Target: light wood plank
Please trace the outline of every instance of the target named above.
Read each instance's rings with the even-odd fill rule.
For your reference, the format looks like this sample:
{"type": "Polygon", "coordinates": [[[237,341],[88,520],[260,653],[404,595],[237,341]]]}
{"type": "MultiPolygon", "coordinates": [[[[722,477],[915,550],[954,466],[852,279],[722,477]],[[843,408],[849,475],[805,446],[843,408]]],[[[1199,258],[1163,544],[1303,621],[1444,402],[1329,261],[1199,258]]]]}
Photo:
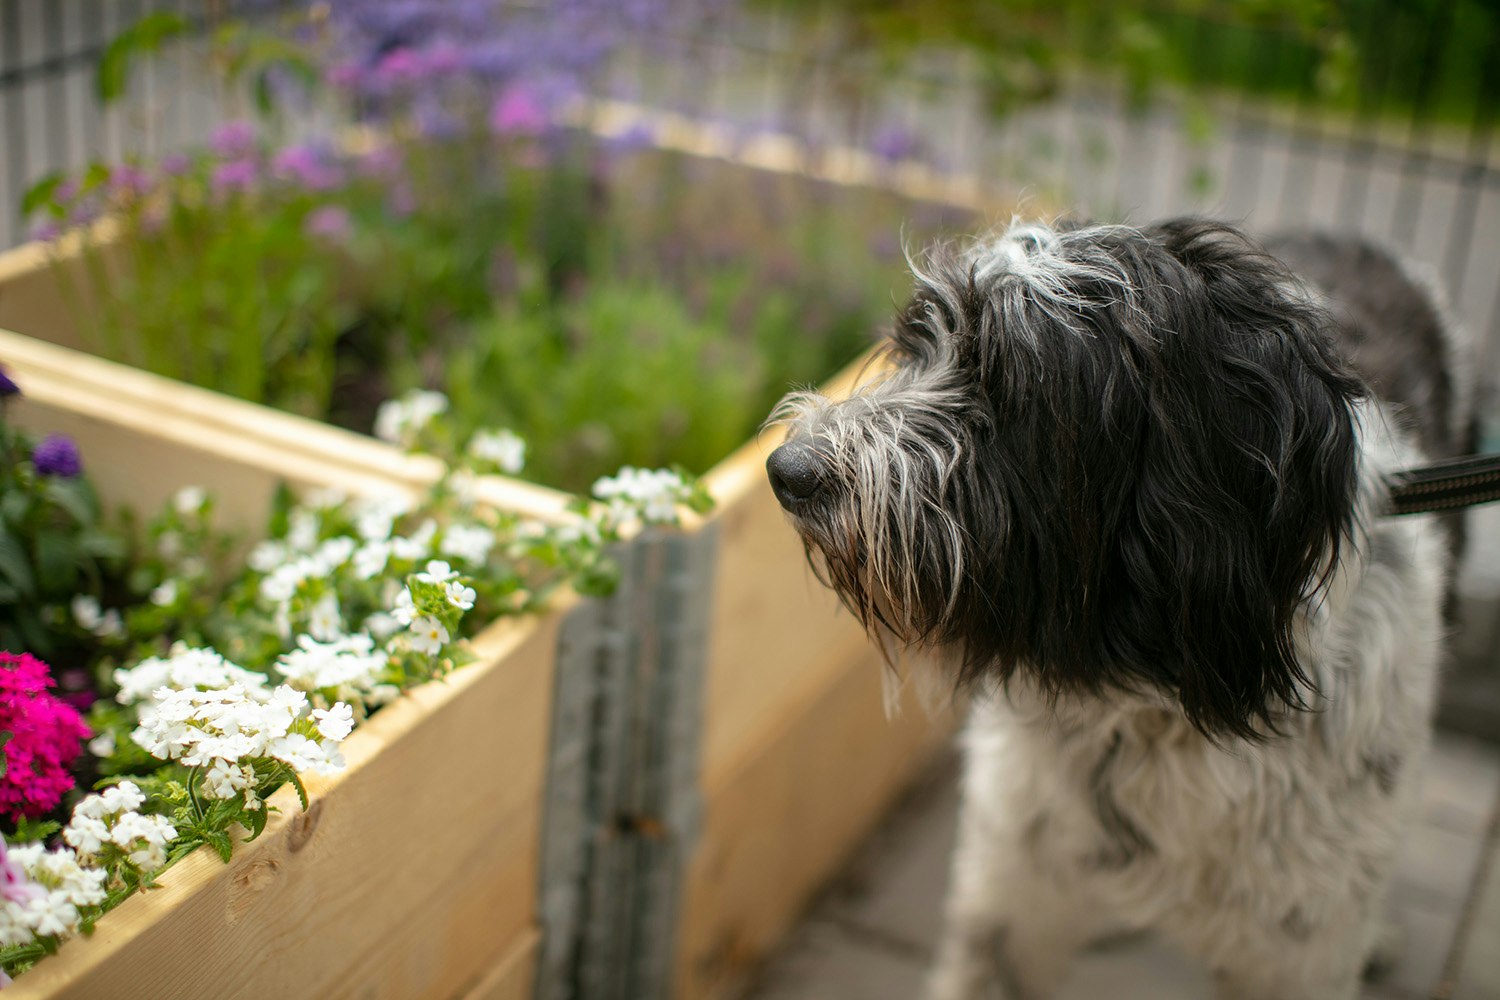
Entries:
{"type": "Polygon", "coordinates": [[[130,900],[104,920],[93,938],[73,940],[10,988],[8,997],[159,999],[211,996],[249,1000],[273,996],[444,997],[480,977],[506,949],[530,933],[535,919],[536,868],[554,655],[561,610],[539,620],[494,625],[475,641],[482,662],[455,673],[447,682],[420,687],[379,713],[346,741],[347,772],[309,783],[314,806],[302,814],[288,788],[273,800],[280,810],[259,840],[240,846],[230,866],[202,851],[165,873],[162,889],[130,900]]]}

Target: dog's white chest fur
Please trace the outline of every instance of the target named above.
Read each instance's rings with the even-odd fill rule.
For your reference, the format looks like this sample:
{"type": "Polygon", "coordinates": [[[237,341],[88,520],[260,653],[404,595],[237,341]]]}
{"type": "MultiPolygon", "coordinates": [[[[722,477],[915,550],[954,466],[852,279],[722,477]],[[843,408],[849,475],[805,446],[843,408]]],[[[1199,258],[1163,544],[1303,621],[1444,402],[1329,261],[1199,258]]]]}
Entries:
{"type": "Polygon", "coordinates": [[[1129,698],[1052,703],[1021,688],[976,704],[966,734],[965,807],[950,899],[950,913],[958,923],[981,911],[992,933],[1013,940],[1055,920],[1053,939],[1006,951],[1015,958],[1006,975],[1016,996],[1041,995],[1054,945],[1062,952],[1103,935],[1145,928],[1161,930],[1231,979],[1247,966],[1263,982],[1265,969],[1283,969],[1285,996],[1336,996],[1336,984],[1354,981],[1348,969],[1329,970],[1328,955],[1350,955],[1343,965],[1363,959],[1378,928],[1365,916],[1378,910],[1388,864],[1425,754],[1435,684],[1443,573],[1443,541],[1432,523],[1409,518],[1376,522],[1302,631],[1305,659],[1324,696],[1316,712],[1293,715],[1284,734],[1260,745],[1211,743],[1166,702],[1129,698]],[[992,920],[997,908],[1014,914],[1018,926],[992,920]]]}

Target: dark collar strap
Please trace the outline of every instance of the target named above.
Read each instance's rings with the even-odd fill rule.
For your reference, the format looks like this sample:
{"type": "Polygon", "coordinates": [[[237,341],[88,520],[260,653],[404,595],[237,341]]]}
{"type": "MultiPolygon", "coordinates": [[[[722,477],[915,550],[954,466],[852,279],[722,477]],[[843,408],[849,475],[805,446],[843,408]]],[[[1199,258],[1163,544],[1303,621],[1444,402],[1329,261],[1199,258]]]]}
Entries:
{"type": "Polygon", "coordinates": [[[1396,515],[1452,510],[1477,504],[1500,500],[1500,453],[1459,457],[1391,474],[1388,478],[1390,506],[1386,513],[1396,515]]]}

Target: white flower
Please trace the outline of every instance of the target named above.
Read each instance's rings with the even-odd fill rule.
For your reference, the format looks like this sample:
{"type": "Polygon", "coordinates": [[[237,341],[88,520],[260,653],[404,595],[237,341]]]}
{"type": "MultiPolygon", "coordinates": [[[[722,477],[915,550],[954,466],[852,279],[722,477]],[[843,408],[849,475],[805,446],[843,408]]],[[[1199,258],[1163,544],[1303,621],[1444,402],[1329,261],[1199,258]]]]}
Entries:
{"type": "Polygon", "coordinates": [[[441,554],[462,560],[471,564],[482,566],[488,558],[490,552],[496,542],[495,531],[481,525],[465,524],[453,524],[445,530],[439,548],[441,554]]]}
{"type": "Polygon", "coordinates": [[[471,456],[481,461],[491,463],[503,472],[513,475],[520,472],[524,465],[526,445],[523,439],[508,429],[492,431],[478,430],[470,439],[467,450],[471,456]]]}
{"type": "Polygon", "coordinates": [[[390,612],[392,618],[402,626],[411,626],[416,615],[416,611],[413,596],[410,590],[406,587],[397,596],[395,603],[390,612]]]}
{"type": "Polygon", "coordinates": [[[180,556],[182,547],[181,537],[176,531],[166,531],[157,539],[157,547],[159,555],[169,562],[174,561],[180,556]]]}
{"type": "Polygon", "coordinates": [[[410,622],[400,622],[393,614],[384,612],[375,612],[366,618],[362,628],[375,639],[383,642],[410,622]]]}
{"type": "Polygon", "coordinates": [[[179,489],[172,499],[172,504],[177,513],[184,516],[189,516],[199,513],[203,508],[207,500],[207,495],[202,488],[195,486],[190,486],[179,489]]]}
{"type": "Polygon", "coordinates": [[[391,539],[393,557],[407,561],[415,562],[430,554],[432,542],[437,530],[437,523],[432,519],[426,519],[410,537],[395,537],[391,539]]]}
{"type": "Polygon", "coordinates": [[[387,541],[374,540],[368,542],[355,551],[352,558],[353,574],[360,580],[369,580],[384,570],[391,555],[392,545],[387,541]]]}
{"type": "Polygon", "coordinates": [[[98,638],[111,639],[122,637],[125,633],[124,623],[120,612],[116,609],[108,609],[103,615],[99,623],[93,631],[98,638]]]}
{"type": "Polygon", "coordinates": [[[340,636],[325,643],[316,642],[311,636],[298,637],[298,649],[285,654],[277,661],[275,668],[293,688],[304,691],[334,690],[360,696],[373,687],[386,662],[385,653],[375,650],[373,639],[369,635],[359,634],[350,636],[340,636]]]}
{"type": "Polygon", "coordinates": [[[116,749],[116,738],[113,731],[106,730],[91,740],[87,744],[89,752],[97,757],[107,758],[113,755],[116,749]]]}
{"type": "Polygon", "coordinates": [[[428,616],[417,617],[410,625],[411,647],[420,654],[431,656],[436,655],[449,640],[449,635],[445,627],[435,618],[428,616]]]}
{"type": "Polygon", "coordinates": [[[228,661],[211,649],[192,648],[178,642],[166,658],[153,657],[142,661],[133,668],[114,670],[113,679],[119,689],[115,701],[127,706],[154,699],[158,690],[216,689],[238,684],[253,696],[262,699],[269,696],[266,676],[246,670],[228,661]]]}
{"type": "Polygon", "coordinates": [[[344,703],[340,703],[329,709],[313,709],[311,716],[319,733],[326,739],[340,741],[349,735],[353,727],[352,707],[344,703]]]}
{"type": "Polygon", "coordinates": [[[77,931],[80,917],[78,908],[100,904],[106,897],[103,884],[106,874],[103,870],[83,867],[74,853],[66,848],[47,852],[40,843],[10,846],[6,852],[8,862],[26,876],[28,881],[20,892],[0,904],[0,943],[7,945],[29,945],[35,937],[65,937],[77,931]]]}
{"type": "Polygon", "coordinates": [[[416,578],[419,582],[431,584],[444,584],[455,579],[460,575],[446,561],[436,560],[427,561],[424,571],[416,574],[416,578]]]}
{"type": "Polygon", "coordinates": [[[404,396],[394,400],[388,400],[378,408],[374,426],[374,433],[378,438],[395,444],[406,445],[411,444],[433,419],[448,410],[448,399],[440,393],[413,389],[404,396]]]}
{"type": "Polygon", "coordinates": [[[356,531],[364,541],[385,541],[389,539],[396,521],[410,511],[412,505],[410,499],[399,493],[382,493],[356,502],[350,512],[354,519],[356,531]]]}
{"type": "Polygon", "coordinates": [[[305,508],[295,508],[288,514],[288,529],[285,539],[286,544],[295,552],[309,552],[317,545],[321,531],[321,519],[316,512],[305,508]]]}
{"type": "Polygon", "coordinates": [[[343,624],[337,596],[334,592],[328,591],[316,601],[310,610],[307,629],[309,634],[315,639],[321,641],[331,641],[343,634],[342,628],[343,624]]]}
{"type": "Polygon", "coordinates": [[[151,602],[157,606],[168,607],[177,602],[179,589],[176,579],[167,579],[154,589],[150,596],[151,602]]]}
{"type": "Polygon", "coordinates": [[[613,513],[619,520],[631,520],[637,516],[646,524],[662,524],[675,523],[677,519],[677,505],[685,499],[686,485],[677,473],[665,469],[647,470],[627,466],[620,469],[616,476],[602,478],[593,485],[593,496],[608,503],[613,513]]]}
{"type": "Polygon", "coordinates": [[[472,507],[478,500],[478,488],[479,482],[476,476],[467,470],[458,470],[450,475],[448,482],[448,487],[459,504],[464,507],[472,507]]]}
{"type": "Polygon", "coordinates": [[[476,591],[457,580],[451,580],[445,586],[447,600],[456,607],[462,610],[469,610],[473,608],[476,595],[476,591]]]}
{"type": "Polygon", "coordinates": [[[251,569],[263,574],[269,574],[285,562],[289,554],[287,546],[276,540],[265,540],[257,544],[250,552],[247,557],[247,562],[251,569]]]}
{"type": "Polygon", "coordinates": [[[102,620],[102,612],[98,601],[91,596],[80,594],[73,598],[70,605],[73,618],[79,627],[91,632],[98,627],[102,620]]]}

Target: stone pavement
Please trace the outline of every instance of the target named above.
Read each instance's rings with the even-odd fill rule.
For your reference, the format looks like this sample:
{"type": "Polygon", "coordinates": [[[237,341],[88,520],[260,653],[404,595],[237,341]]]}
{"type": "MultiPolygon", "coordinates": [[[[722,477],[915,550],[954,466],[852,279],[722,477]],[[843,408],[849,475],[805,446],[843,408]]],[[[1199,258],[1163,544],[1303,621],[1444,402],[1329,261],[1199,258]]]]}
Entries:
{"type": "MultiPolygon", "coordinates": [[[[955,825],[957,758],[950,752],[939,761],[862,848],[768,963],[748,1000],[916,1000],[940,928],[939,915],[955,825]]],[[[1500,825],[1500,745],[1440,732],[1430,758],[1419,815],[1404,844],[1390,900],[1396,919],[1405,927],[1406,941],[1398,964],[1380,980],[1368,984],[1362,1000],[1500,1000],[1500,825]]],[[[1077,962],[1059,1000],[1200,1000],[1213,996],[1208,973],[1160,942],[1139,938],[1090,951],[1077,962]]]]}

